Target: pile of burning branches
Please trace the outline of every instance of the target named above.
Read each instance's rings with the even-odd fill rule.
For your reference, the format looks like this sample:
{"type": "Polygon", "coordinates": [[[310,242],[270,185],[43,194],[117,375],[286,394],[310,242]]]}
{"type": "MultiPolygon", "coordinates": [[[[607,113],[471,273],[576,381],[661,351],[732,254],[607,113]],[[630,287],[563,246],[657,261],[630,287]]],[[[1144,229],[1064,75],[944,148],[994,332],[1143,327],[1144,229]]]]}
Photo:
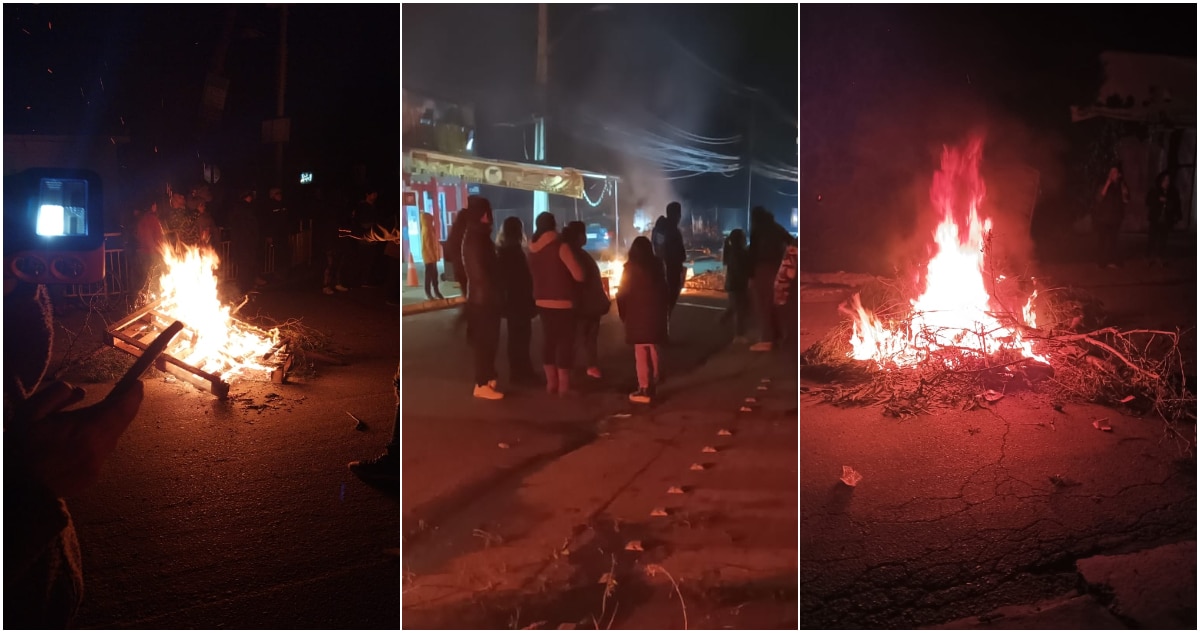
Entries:
{"type": "MultiPolygon", "coordinates": [[[[1102,305],[1085,293],[1066,287],[1039,291],[1029,306],[1036,310],[1038,327],[1030,327],[1023,315],[1014,311],[989,313],[1003,330],[1017,332],[1036,353],[1036,359],[1012,345],[985,354],[978,345],[937,345],[924,349],[918,358],[899,363],[883,358],[855,361],[852,340],[856,334],[855,301],[860,302],[887,330],[908,333],[920,340],[946,340],[946,332],[930,331],[921,313],[902,297],[914,296],[914,289],[881,281],[871,285],[841,307],[848,317],[802,356],[805,377],[822,379],[830,385],[805,392],[837,406],[880,406],[885,414],[901,418],[947,410],[967,410],[988,406],[1003,396],[1023,391],[1046,394],[1058,405],[1072,401],[1123,407],[1133,413],[1159,416],[1177,438],[1187,443],[1192,434],[1179,434],[1179,424],[1196,422],[1195,386],[1189,382],[1193,360],[1185,351],[1195,348],[1194,332],[1120,328],[1106,324],[1102,305]]],[[[955,339],[970,343],[996,333],[982,330],[956,332],[955,339]]],[[[1005,280],[1019,296],[1029,280],[1005,280]]],[[[993,296],[1000,297],[1007,293],[994,287],[993,296]]]]}

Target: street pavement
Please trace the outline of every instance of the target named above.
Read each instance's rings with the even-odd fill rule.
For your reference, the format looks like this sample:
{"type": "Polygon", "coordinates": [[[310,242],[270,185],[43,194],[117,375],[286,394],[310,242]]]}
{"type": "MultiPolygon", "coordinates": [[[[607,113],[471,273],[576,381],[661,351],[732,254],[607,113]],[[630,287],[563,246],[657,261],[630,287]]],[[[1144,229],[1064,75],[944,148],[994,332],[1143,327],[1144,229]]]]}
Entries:
{"type": "Polygon", "coordinates": [[[471,398],[471,370],[465,340],[452,327],[456,309],[404,317],[403,378],[403,436],[404,624],[406,628],[557,628],[562,624],[632,628],[681,628],[685,621],[692,628],[796,628],[796,357],[785,353],[757,354],[730,343],[731,333],[718,322],[723,299],[685,293],[672,323],[673,344],[663,351],[667,376],[662,402],[651,407],[630,405],[626,396],[635,383],[632,354],[614,312],[601,323],[601,364],[605,379],[580,383],[584,395],[568,400],[545,395],[539,386],[510,389],[503,349],[497,362],[507,399],[492,403],[471,398]],[[606,599],[605,573],[617,582],[606,599]],[[744,413],[745,398],[757,399],[744,413]]]}
{"type": "MultiPolygon", "coordinates": [[[[331,350],[344,364],[315,363],[296,367],[289,384],[234,383],[228,402],[153,370],[146,376],[144,405],[103,470],[99,484],[69,502],[82,546],[86,596],[76,625],[82,628],[397,629],[400,616],[399,508],[396,492],[367,487],[347,470],[347,461],[377,456],[391,437],[396,402],[392,382],[399,346],[399,309],[385,305],[383,289],[360,289],[325,297],[317,285],[265,292],[242,310],[248,315],[269,316],[278,321],[295,319],[330,336],[331,350]],[[366,430],[357,430],[350,413],[365,422],[366,430]]],[[[82,313],[74,313],[63,323],[91,338],[101,331],[96,314],[89,329],[81,328],[82,313]]],[[[100,398],[112,387],[112,381],[84,385],[90,402],[100,398]]],[[[96,355],[95,362],[124,354],[108,349],[96,355]]]]}
{"type": "MultiPolygon", "coordinates": [[[[805,628],[1160,628],[1195,628],[1196,461],[1164,437],[1162,421],[1083,403],[1067,403],[1060,413],[1045,396],[1008,395],[988,410],[921,416],[903,421],[885,416],[877,408],[837,408],[802,394],[800,618],[805,628]],[[863,475],[855,488],[840,482],[845,465],[863,475]],[[1096,431],[1091,422],[1105,417],[1112,433],[1096,431]]],[[[1167,270],[1130,267],[1103,272],[1090,265],[1059,266],[1046,273],[1048,278],[1081,287],[1098,296],[1120,325],[1195,328],[1195,262],[1167,270]]],[[[809,275],[801,295],[801,346],[811,345],[838,323],[837,306],[861,279],[848,275],[809,275]]],[[[801,386],[825,386],[802,370],[801,386]]]]}

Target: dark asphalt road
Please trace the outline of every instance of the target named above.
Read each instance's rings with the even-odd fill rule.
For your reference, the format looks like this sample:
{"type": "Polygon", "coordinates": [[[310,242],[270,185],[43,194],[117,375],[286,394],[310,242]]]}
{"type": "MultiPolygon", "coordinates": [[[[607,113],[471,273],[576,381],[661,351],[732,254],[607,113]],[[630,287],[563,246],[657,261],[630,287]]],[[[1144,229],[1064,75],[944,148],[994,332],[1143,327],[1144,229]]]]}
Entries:
{"type": "MultiPolygon", "coordinates": [[[[987,614],[1000,606],[1028,604],[1061,596],[1079,585],[1075,561],[1098,554],[1120,553],[1196,538],[1196,459],[1183,457],[1175,443],[1162,441],[1162,422],[1150,417],[1137,418],[1093,405],[1069,404],[1057,413],[1046,398],[1030,394],[1004,398],[991,410],[923,416],[904,421],[886,417],[877,408],[836,408],[810,397],[801,398],[801,620],[806,628],[912,628],[987,614]],[[839,482],[844,464],[855,468],[864,478],[853,490],[839,482]],[[1098,432],[1090,422],[1107,417],[1113,433],[1098,432]]],[[[1121,326],[1195,327],[1195,278],[1168,271],[1100,271],[1084,266],[1058,272],[1057,277],[1096,294],[1121,326]]],[[[837,322],[837,303],[848,291],[815,287],[801,303],[802,345],[812,344],[837,322]]],[[[803,378],[802,385],[825,386],[803,378]]]]}
{"type": "Polygon", "coordinates": [[[626,398],[635,381],[632,352],[614,311],[602,323],[600,364],[606,378],[582,383],[584,394],[575,400],[547,397],[539,386],[508,389],[503,351],[497,362],[507,399],[497,402],[472,399],[470,355],[462,334],[452,332],[453,310],[404,317],[403,434],[404,624],[416,628],[519,628],[541,621],[537,628],[556,628],[561,622],[593,627],[590,617],[616,616],[614,628],[682,628],[685,615],[693,628],[796,628],[796,379],[794,358],[784,354],[758,354],[730,344],[731,329],[718,323],[725,299],[685,294],[673,319],[673,344],[663,352],[668,378],[656,407],[632,406],[626,398]],[[620,585],[603,611],[598,579],[612,564],[620,585]],[[681,585],[686,615],[664,574],[648,577],[647,566],[659,564],[681,585]],[[755,413],[738,413],[748,394],[761,400],[755,413]],[[670,517],[649,518],[650,510],[661,504],[671,509],[670,517]],[[628,539],[643,539],[645,553],[624,549],[628,539]],[[665,494],[673,482],[687,490],[681,497],[665,494]],[[775,379],[769,392],[756,389],[767,376],[775,379]],[[689,470],[696,461],[709,465],[706,471],[689,470]],[[718,453],[701,452],[707,444],[719,447],[718,453]],[[718,436],[721,428],[732,429],[733,436],[718,436]]]}
{"type": "MultiPolygon", "coordinates": [[[[381,290],[362,289],[329,297],[311,289],[267,292],[246,311],[282,320],[297,318],[332,337],[332,349],[346,360],[345,366],[317,365],[313,374],[294,377],[292,384],[234,383],[229,403],[219,403],[209,394],[151,372],[142,409],[105,468],[99,485],[70,503],[82,545],[86,593],[77,626],[88,628],[254,628],[397,629],[400,615],[399,516],[397,496],[364,485],[345,468],[348,461],[378,455],[390,437],[395,404],[392,382],[399,348],[399,309],[384,305],[381,290]],[[355,431],[347,410],[369,424],[368,432],[355,431]]],[[[87,386],[90,401],[104,395],[112,383],[87,386]]]]}
{"type": "MultiPolygon", "coordinates": [[[[607,413],[628,406],[627,395],[637,386],[632,347],[624,343],[623,327],[614,309],[602,320],[599,350],[603,380],[584,379],[582,369],[577,371],[576,384],[587,396],[576,400],[544,399],[541,388],[509,384],[503,331],[496,367],[500,375],[499,386],[507,394],[503,401],[485,401],[472,398],[473,371],[464,331],[452,329],[458,308],[404,317],[404,340],[402,370],[404,483],[403,516],[433,522],[441,512],[464,504],[481,491],[464,489],[482,473],[494,467],[510,468],[532,457],[563,452],[587,440],[593,423],[607,413]],[[493,452],[500,438],[515,448],[498,456],[493,452]],[[530,403],[536,404],[537,414],[531,416],[530,403]],[[482,452],[485,458],[472,458],[482,452]]],[[[725,299],[688,294],[683,296],[673,318],[672,331],[677,342],[661,358],[668,377],[689,372],[726,346],[732,338],[731,329],[718,323],[725,299]]],[[[541,343],[540,322],[535,320],[532,347],[536,366],[541,343]]],[[[576,361],[582,362],[580,349],[576,361]]]]}

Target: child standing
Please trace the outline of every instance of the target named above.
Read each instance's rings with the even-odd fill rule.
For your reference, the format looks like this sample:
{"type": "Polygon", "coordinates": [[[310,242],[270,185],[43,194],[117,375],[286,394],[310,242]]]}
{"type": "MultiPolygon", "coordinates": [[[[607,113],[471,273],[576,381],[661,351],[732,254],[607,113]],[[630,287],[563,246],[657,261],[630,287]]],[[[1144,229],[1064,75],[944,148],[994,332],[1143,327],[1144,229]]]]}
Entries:
{"type": "Polygon", "coordinates": [[[745,332],[750,303],[749,292],[748,252],[745,233],[740,229],[734,229],[726,240],[722,258],[725,269],[725,287],[728,297],[728,306],[722,317],[722,323],[732,318],[734,325],[734,344],[747,343],[745,332]]]}
{"type": "Polygon", "coordinates": [[[666,342],[668,334],[669,296],[664,263],[654,255],[651,243],[645,236],[636,238],[630,247],[617,296],[618,313],[626,329],[626,342],[634,346],[639,388],[629,396],[630,401],[645,404],[650,402],[661,374],[659,360],[658,346],[666,342]]]}

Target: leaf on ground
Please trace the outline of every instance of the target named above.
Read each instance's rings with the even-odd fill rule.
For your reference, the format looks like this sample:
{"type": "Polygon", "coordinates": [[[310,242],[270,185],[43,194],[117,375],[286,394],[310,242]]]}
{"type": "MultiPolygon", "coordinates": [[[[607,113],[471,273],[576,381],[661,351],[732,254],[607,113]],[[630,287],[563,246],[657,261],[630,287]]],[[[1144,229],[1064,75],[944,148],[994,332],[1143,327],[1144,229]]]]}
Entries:
{"type": "Polygon", "coordinates": [[[625,549],[627,551],[636,551],[640,552],[644,550],[643,546],[640,540],[633,540],[635,541],[630,541],[626,544],[625,549]]]}
{"type": "Polygon", "coordinates": [[[852,468],[844,465],[843,468],[843,476],[839,479],[848,486],[854,487],[862,480],[863,476],[852,468]]]}

